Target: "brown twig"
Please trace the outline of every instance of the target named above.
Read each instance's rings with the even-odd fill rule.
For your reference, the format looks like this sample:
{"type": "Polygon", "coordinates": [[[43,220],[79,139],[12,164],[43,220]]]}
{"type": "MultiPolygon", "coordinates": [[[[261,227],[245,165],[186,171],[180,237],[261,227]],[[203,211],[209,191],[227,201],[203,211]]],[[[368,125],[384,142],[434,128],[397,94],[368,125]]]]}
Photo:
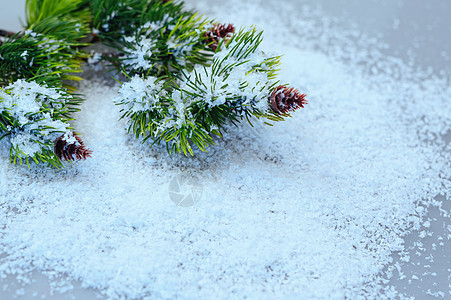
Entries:
{"type": "Polygon", "coordinates": [[[0,29],[0,36],[5,37],[11,37],[15,35],[16,33],[9,31],[0,29]]]}

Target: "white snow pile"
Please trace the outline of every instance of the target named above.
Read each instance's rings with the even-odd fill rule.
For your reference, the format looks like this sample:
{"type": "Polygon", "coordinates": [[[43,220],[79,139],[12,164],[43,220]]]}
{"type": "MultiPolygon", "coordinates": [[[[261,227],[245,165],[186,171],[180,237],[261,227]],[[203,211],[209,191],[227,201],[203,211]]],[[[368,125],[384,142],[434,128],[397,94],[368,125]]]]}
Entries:
{"type": "Polygon", "coordinates": [[[0,267],[0,277],[12,274],[26,283],[35,269],[49,276],[56,291],[70,289],[72,280],[78,280],[85,287],[97,288],[106,298],[207,299],[214,295],[217,299],[318,298],[374,298],[393,297],[399,293],[389,285],[383,268],[391,263],[393,253],[399,253],[404,261],[410,260],[404,249],[403,236],[420,226],[430,204],[441,205],[433,198],[440,193],[449,201],[451,189],[450,146],[443,137],[451,124],[450,87],[446,80],[415,71],[403,62],[382,56],[378,42],[359,37],[355,43],[355,32],[336,28],[322,15],[303,8],[294,16],[290,5],[248,6],[230,0],[215,8],[202,0],[196,5],[221,20],[241,25],[252,23],[265,30],[265,51],[285,53],[281,73],[282,79],[308,93],[309,105],[291,119],[271,127],[263,125],[232,127],[207,154],[197,151],[195,157],[168,156],[163,146],[148,147],[126,134],[118,107],[113,103],[119,89],[98,81],[85,81],[80,89],[87,97],[74,125],[83,135],[84,142],[94,153],[92,159],[69,165],[64,171],[19,168],[8,163],[9,154],[5,142],[0,143],[0,267]],[[192,188],[171,183],[175,175],[195,184],[198,202],[189,208],[175,205],[170,193],[188,194],[192,188]]]}

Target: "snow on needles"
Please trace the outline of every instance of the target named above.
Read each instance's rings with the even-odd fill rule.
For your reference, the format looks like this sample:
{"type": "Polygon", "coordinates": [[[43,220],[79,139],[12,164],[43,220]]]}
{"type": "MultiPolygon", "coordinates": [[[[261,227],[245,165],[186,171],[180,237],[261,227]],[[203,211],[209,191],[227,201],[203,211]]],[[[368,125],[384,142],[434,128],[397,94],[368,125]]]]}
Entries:
{"type": "Polygon", "coordinates": [[[222,105],[226,103],[235,108],[238,114],[244,115],[246,110],[266,113],[270,108],[268,100],[272,88],[278,83],[272,79],[275,72],[275,68],[279,63],[279,57],[267,57],[258,47],[257,38],[249,45],[244,44],[244,39],[253,32],[242,30],[233,40],[214,55],[211,66],[203,66],[197,65],[194,70],[176,81],[172,92],[166,92],[163,88],[163,82],[157,82],[157,78],[149,75],[142,77],[135,75],[130,81],[123,84],[119,90],[119,95],[115,102],[125,106],[122,110],[132,113],[140,112],[157,114],[161,116],[159,120],[155,117],[151,122],[161,131],[173,126],[180,128],[185,125],[197,123],[191,111],[197,107],[205,105],[209,108],[222,105]],[[167,107],[167,113],[162,113],[163,107],[167,107]]]}
{"type": "Polygon", "coordinates": [[[240,46],[235,39],[232,42],[214,55],[212,66],[195,68],[180,85],[181,89],[189,95],[196,94],[202,95],[196,99],[187,99],[185,102],[205,101],[209,107],[222,105],[227,101],[231,102],[242,101],[241,105],[246,109],[253,110],[257,109],[265,113],[269,108],[268,99],[271,92],[270,90],[275,84],[275,80],[271,80],[267,70],[266,63],[272,62],[277,65],[278,57],[266,57],[262,51],[257,47],[252,51],[248,50],[257,44],[251,44],[246,48],[242,48],[241,53],[249,52],[247,55],[243,55],[239,58],[236,53],[240,46]]]}
{"type": "Polygon", "coordinates": [[[155,108],[156,104],[158,103],[159,99],[166,96],[166,92],[163,88],[163,82],[157,82],[157,78],[150,76],[144,79],[136,75],[132,77],[130,81],[124,83],[121,87],[119,91],[119,95],[116,99],[115,102],[119,104],[125,105],[125,111],[138,112],[147,111],[155,108]]]}
{"type": "Polygon", "coordinates": [[[29,157],[39,152],[44,148],[52,149],[55,138],[62,133],[69,131],[69,124],[59,120],[54,120],[52,117],[55,109],[60,110],[65,102],[65,97],[61,94],[56,89],[19,79],[5,88],[0,90],[0,112],[7,111],[15,121],[16,119],[19,124],[10,124],[7,129],[10,131],[10,142],[12,146],[12,151],[20,157],[29,157]],[[43,111],[43,107],[48,108],[43,111]]]}
{"type": "MultiPolygon", "coordinates": [[[[163,20],[155,22],[148,22],[136,30],[138,31],[134,36],[128,36],[124,37],[124,41],[128,43],[129,46],[123,59],[122,64],[127,67],[140,68],[146,70],[152,68],[152,62],[148,59],[152,56],[156,46],[157,40],[148,36],[161,30],[165,24],[169,23],[174,19],[168,15],[165,15],[163,20]]],[[[179,48],[178,49],[173,41],[169,46],[174,48],[174,50],[179,49],[176,51],[185,51],[186,49],[179,48]]],[[[170,25],[168,29],[174,27],[170,25]]]]}
{"type": "Polygon", "coordinates": [[[142,68],[147,69],[151,68],[152,64],[149,59],[152,55],[152,48],[154,47],[155,41],[149,38],[143,37],[136,41],[134,40],[138,38],[132,37],[125,37],[124,40],[129,43],[133,43],[135,49],[126,55],[123,61],[123,64],[132,66],[135,68],[142,68]]]}
{"type": "Polygon", "coordinates": [[[26,280],[34,268],[48,275],[55,290],[71,288],[71,280],[79,280],[84,287],[97,288],[106,298],[207,299],[213,295],[218,299],[267,298],[343,299],[392,298],[400,294],[389,286],[383,270],[392,260],[392,253],[399,252],[407,262],[403,236],[420,227],[422,220],[437,194],[443,194],[448,200],[451,190],[450,145],[441,137],[448,132],[451,119],[449,101],[451,90],[443,78],[426,77],[402,62],[381,55],[376,44],[361,38],[351,43],[354,32],[335,26],[321,13],[304,8],[294,16],[292,4],[264,6],[228,0],[214,7],[208,1],[196,1],[197,5],[214,15],[239,25],[252,22],[265,29],[265,50],[285,53],[281,72],[284,79],[309,93],[310,106],[277,126],[230,126],[222,139],[206,153],[197,152],[195,158],[169,157],[163,147],[140,143],[127,135],[119,107],[113,104],[118,88],[96,81],[84,81],[80,91],[88,96],[75,124],[94,152],[93,159],[68,166],[64,171],[19,168],[8,164],[5,141],[0,142],[0,202],[0,245],[4,254],[0,259],[0,276],[13,275],[26,280]],[[202,198],[194,207],[177,207],[169,197],[168,186],[176,174],[194,180],[203,186],[202,198]]]}

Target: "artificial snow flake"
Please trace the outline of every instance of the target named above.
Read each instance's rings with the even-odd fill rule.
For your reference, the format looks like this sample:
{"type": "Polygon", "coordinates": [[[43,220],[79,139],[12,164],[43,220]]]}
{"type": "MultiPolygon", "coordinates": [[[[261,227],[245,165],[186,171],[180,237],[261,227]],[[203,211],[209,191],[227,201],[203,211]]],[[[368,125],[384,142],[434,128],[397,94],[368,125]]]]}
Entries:
{"type": "Polygon", "coordinates": [[[121,87],[119,91],[119,96],[116,101],[117,103],[125,105],[127,110],[133,112],[138,112],[147,111],[153,109],[155,105],[159,103],[160,97],[166,96],[166,92],[163,89],[163,84],[161,81],[157,81],[157,78],[150,76],[144,79],[136,74],[129,82],[124,83],[121,87]]]}
{"type": "Polygon", "coordinates": [[[147,69],[151,68],[152,64],[149,59],[152,55],[152,50],[155,45],[155,41],[152,39],[144,37],[137,38],[129,36],[131,37],[125,37],[124,40],[132,45],[133,48],[128,51],[125,55],[124,53],[124,58],[122,64],[126,66],[129,66],[133,68],[140,68],[147,69]]]}

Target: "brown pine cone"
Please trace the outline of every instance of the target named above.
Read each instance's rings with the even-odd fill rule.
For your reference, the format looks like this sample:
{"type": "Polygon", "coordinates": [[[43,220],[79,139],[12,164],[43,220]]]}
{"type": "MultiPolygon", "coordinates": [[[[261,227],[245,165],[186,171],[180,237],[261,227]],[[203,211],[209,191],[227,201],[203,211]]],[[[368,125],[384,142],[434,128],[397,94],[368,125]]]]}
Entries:
{"type": "Polygon", "coordinates": [[[235,28],[232,24],[218,24],[205,33],[206,40],[209,45],[210,43],[209,47],[214,51],[216,51],[220,41],[220,39],[229,38],[234,34],[235,28]]]}
{"type": "Polygon", "coordinates": [[[291,111],[294,111],[299,108],[304,108],[304,105],[308,103],[305,98],[307,94],[303,94],[295,88],[290,88],[282,85],[275,88],[269,98],[270,105],[273,111],[278,114],[285,114],[291,111]]]}
{"type": "Polygon", "coordinates": [[[72,133],[73,138],[75,138],[75,141],[67,141],[67,139],[72,137],[70,135],[64,134],[58,138],[55,142],[54,151],[57,156],[60,160],[69,160],[69,161],[85,159],[91,157],[92,151],[86,148],[83,142],[80,137],[72,133]]]}

